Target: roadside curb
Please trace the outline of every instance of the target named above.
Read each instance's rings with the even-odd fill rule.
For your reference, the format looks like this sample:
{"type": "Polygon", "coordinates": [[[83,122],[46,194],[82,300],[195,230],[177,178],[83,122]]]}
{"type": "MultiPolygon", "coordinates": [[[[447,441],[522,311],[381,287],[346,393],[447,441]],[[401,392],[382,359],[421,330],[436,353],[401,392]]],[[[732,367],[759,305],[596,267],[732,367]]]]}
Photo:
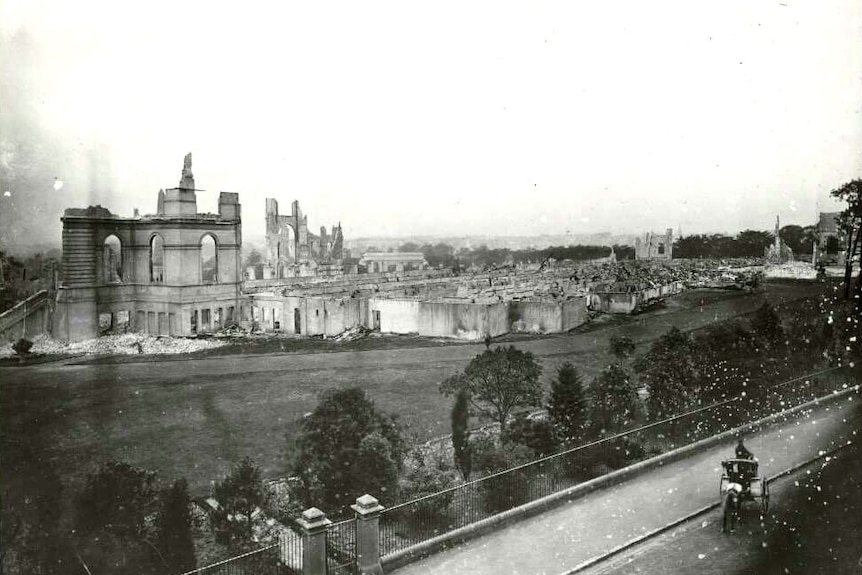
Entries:
{"type": "Polygon", "coordinates": [[[383,557],[381,561],[386,572],[392,571],[428,556],[454,547],[459,544],[548,510],[559,505],[576,500],[594,491],[610,487],[650,470],[681,459],[692,453],[722,442],[738,434],[769,426],[805,410],[832,403],[862,389],[862,385],[857,384],[776,413],[655,457],[618,470],[532,502],[520,506],[428,540],[414,546],[383,557]]]}

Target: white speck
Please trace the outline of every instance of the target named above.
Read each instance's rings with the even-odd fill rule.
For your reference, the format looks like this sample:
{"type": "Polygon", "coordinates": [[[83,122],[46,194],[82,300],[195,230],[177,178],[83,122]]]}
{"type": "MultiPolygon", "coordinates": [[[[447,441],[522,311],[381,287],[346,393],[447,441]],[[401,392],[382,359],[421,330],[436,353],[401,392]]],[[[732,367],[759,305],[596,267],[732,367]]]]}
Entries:
{"type": "Polygon", "coordinates": [[[703,559],[707,556],[705,554],[701,553],[702,554],[698,554],[698,559],[703,559]]]}
{"type": "Polygon", "coordinates": [[[11,191],[8,190],[3,193],[4,197],[11,197],[11,191]]]}
{"type": "Polygon", "coordinates": [[[63,181],[59,180],[60,179],[55,178],[53,186],[55,191],[56,191],[60,190],[63,186],[64,185],[63,181]]]}

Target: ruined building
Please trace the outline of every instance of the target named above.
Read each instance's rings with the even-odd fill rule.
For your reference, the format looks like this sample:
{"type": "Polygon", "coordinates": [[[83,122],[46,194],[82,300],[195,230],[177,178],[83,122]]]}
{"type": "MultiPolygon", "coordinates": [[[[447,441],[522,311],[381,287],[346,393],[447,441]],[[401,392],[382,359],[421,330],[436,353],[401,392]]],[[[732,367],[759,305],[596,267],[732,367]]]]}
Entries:
{"type": "Polygon", "coordinates": [[[668,260],[672,259],[673,232],[671,228],[667,228],[664,235],[647,232],[643,239],[636,237],[635,246],[635,254],[636,260],[668,260]]]}
{"type": "Polygon", "coordinates": [[[779,216],[776,216],[776,220],[774,232],[774,243],[764,250],[764,256],[768,264],[779,264],[792,262],[794,259],[792,251],[780,238],[780,223],[779,216]]]}
{"type": "Polygon", "coordinates": [[[264,269],[264,279],[316,275],[319,271],[334,272],[333,268],[339,268],[343,258],[343,236],[340,223],[332,227],[330,234],[322,225],[319,236],[308,232],[307,216],[302,214],[298,201],[292,201],[290,215],[279,215],[278,204],[275,199],[266,198],[266,228],[267,264],[264,269]]]}
{"type": "Polygon", "coordinates": [[[241,207],[236,193],[219,193],[218,214],[198,213],[190,153],[185,159],[179,186],[158,192],[157,214],[123,218],[100,206],[65,210],[63,218],[61,275],[54,317],[54,337],[70,341],[80,341],[95,337],[107,329],[128,330],[157,335],[188,335],[216,329],[238,322],[242,313],[240,259],[241,237],[241,207]]]}
{"type": "Polygon", "coordinates": [[[816,229],[816,240],[813,252],[813,264],[818,265],[833,265],[844,266],[846,261],[846,236],[837,224],[837,219],[841,212],[820,212],[816,229]]]}

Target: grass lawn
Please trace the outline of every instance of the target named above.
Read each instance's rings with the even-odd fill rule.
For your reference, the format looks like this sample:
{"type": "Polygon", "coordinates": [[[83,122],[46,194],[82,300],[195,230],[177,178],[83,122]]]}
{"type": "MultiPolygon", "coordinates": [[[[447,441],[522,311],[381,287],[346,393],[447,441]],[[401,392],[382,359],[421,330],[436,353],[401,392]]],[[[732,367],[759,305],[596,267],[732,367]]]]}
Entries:
{"type": "MultiPolygon", "coordinates": [[[[4,513],[25,493],[39,487],[33,476],[53,471],[67,487],[64,498],[67,505],[87,474],[110,456],[156,471],[164,483],[185,476],[194,494],[207,494],[210,483],[245,455],[251,456],[269,477],[285,475],[286,436],[296,429],[298,419],[315,407],[318,393],[325,388],[354,385],[364,388],[380,408],[398,414],[413,439],[422,440],[448,433],[451,400],[439,395],[436,384],[465,367],[484,345],[449,344],[430,338],[369,338],[346,344],[320,340],[273,339],[229,348],[234,351],[185,361],[118,362],[106,360],[85,365],[42,364],[37,366],[0,368],[0,446],[4,513]],[[285,342],[294,347],[279,351],[285,342]]],[[[543,381],[547,384],[562,361],[573,361],[588,379],[608,363],[607,340],[612,333],[629,333],[639,344],[638,352],[672,325],[691,330],[722,319],[752,312],[766,297],[776,304],[832,289],[823,283],[768,283],[764,293],[750,294],[713,290],[689,291],[648,312],[630,317],[607,317],[569,334],[540,337],[513,337],[518,347],[535,352],[544,367],[543,381]]]]}

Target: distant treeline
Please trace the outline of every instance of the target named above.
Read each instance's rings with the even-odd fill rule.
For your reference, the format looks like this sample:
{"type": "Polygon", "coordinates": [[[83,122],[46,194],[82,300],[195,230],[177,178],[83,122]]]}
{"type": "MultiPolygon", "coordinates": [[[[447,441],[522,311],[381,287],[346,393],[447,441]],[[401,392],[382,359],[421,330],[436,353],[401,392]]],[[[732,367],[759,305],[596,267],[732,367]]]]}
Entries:
{"type": "MultiPolygon", "coordinates": [[[[431,267],[449,267],[456,269],[473,267],[486,268],[529,263],[538,264],[549,259],[557,260],[586,261],[609,257],[612,248],[608,246],[581,245],[571,246],[553,246],[541,249],[512,250],[507,248],[490,249],[484,245],[472,249],[464,248],[457,251],[450,245],[443,243],[418,245],[409,241],[398,248],[398,252],[422,252],[431,267]]],[[[634,259],[634,249],[629,246],[613,245],[617,259],[634,259]]]]}
{"type": "MultiPolygon", "coordinates": [[[[704,234],[687,236],[677,239],[674,243],[672,254],[674,258],[720,258],[743,257],[762,257],[768,247],[774,243],[774,234],[755,230],[745,230],[734,236],[730,236],[722,234],[704,234]]],[[[791,250],[796,258],[800,259],[811,254],[816,236],[815,226],[802,227],[795,225],[788,225],[780,229],[779,234],[782,240],[791,250]]]]}

